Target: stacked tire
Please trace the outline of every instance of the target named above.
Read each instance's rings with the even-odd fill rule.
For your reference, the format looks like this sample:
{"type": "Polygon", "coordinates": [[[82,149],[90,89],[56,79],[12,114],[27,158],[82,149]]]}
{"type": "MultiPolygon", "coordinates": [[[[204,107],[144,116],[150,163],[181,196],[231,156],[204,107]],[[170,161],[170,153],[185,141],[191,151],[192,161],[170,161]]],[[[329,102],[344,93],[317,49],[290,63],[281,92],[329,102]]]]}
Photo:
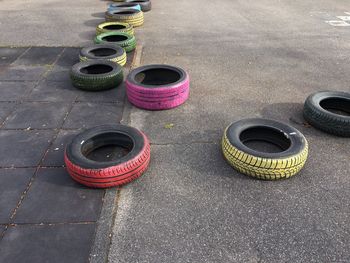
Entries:
{"type": "Polygon", "coordinates": [[[189,76],[184,70],[178,67],[167,65],[147,65],[135,69],[131,71],[126,80],[127,96],[130,102],[137,107],[149,110],[161,110],[174,108],[184,103],[188,99],[190,83],[189,76]]]}
{"type": "Polygon", "coordinates": [[[133,36],[134,34],[134,30],[132,26],[127,23],[117,22],[106,22],[99,24],[96,28],[96,35],[109,32],[121,32],[126,33],[133,36]]]}
{"type": "Polygon", "coordinates": [[[130,182],[141,176],[147,170],[150,160],[150,144],[145,134],[134,128],[123,125],[104,125],[87,130],[78,135],[67,145],[64,158],[67,170],[71,177],[76,181],[88,187],[101,188],[120,186],[130,182]],[[100,162],[88,158],[88,153],[93,151],[99,147],[107,146],[109,145],[117,145],[127,149],[129,152],[121,158],[115,160],[100,162]]]}

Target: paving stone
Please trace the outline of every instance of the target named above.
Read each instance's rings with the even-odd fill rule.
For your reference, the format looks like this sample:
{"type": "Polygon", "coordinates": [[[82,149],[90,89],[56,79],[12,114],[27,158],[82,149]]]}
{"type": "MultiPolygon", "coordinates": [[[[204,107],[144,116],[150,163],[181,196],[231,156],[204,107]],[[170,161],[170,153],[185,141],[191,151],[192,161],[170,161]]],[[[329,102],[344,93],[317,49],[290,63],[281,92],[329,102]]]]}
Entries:
{"type": "Polygon", "coordinates": [[[19,201],[23,192],[26,188],[29,182],[35,171],[35,169],[28,169],[17,168],[13,169],[0,169],[0,224],[4,224],[9,223],[10,216],[11,216],[19,201]]]}
{"type": "Polygon", "coordinates": [[[122,117],[123,109],[122,105],[116,104],[110,104],[104,103],[106,104],[88,103],[78,103],[74,105],[72,110],[68,116],[63,126],[63,128],[75,129],[92,127],[100,125],[109,124],[114,124],[119,123],[122,117]]]}
{"type": "Polygon", "coordinates": [[[26,96],[27,96],[32,89],[33,89],[36,84],[36,82],[26,82],[12,81],[14,82],[8,81],[3,81],[5,82],[0,82],[0,101],[17,101],[21,100],[26,96]]]}
{"type": "Polygon", "coordinates": [[[57,101],[67,102],[76,100],[77,94],[76,88],[73,87],[70,82],[60,82],[43,80],[36,86],[26,100],[31,101],[48,101],[52,102],[57,101]]]}
{"type": "Polygon", "coordinates": [[[54,131],[48,131],[50,130],[43,131],[25,130],[0,130],[0,143],[1,147],[0,156],[0,167],[23,167],[34,166],[38,165],[43,155],[54,135],[54,131]]]}
{"type": "Polygon", "coordinates": [[[77,101],[84,102],[114,102],[122,104],[124,104],[125,96],[126,92],[125,91],[125,87],[124,83],[119,86],[119,87],[112,89],[104,91],[94,92],[83,91],[79,90],[78,95],[77,101]]]}
{"type": "Polygon", "coordinates": [[[44,129],[57,128],[61,125],[64,118],[70,106],[64,103],[52,102],[48,103],[42,102],[25,102],[18,106],[16,110],[12,113],[6,121],[4,127],[10,129],[24,129],[28,128],[37,129],[44,129]]]}
{"type": "Polygon", "coordinates": [[[1,124],[5,119],[11,112],[16,106],[16,104],[12,102],[0,102],[0,118],[1,124]]]}
{"type": "Polygon", "coordinates": [[[66,47],[59,59],[58,60],[55,65],[65,68],[70,69],[74,64],[79,62],[79,56],[80,48],[72,48],[66,47]]]}
{"type": "Polygon", "coordinates": [[[67,172],[65,168],[43,168],[38,171],[37,176],[18,210],[14,220],[15,223],[37,223],[72,222],[79,222],[96,221],[99,217],[104,190],[87,188],[73,181],[67,172]]]}
{"type": "Polygon", "coordinates": [[[11,48],[3,47],[1,48],[0,49],[0,65],[6,65],[10,64],[16,60],[19,56],[29,48],[11,48]]]}
{"type": "Polygon", "coordinates": [[[66,145],[71,141],[74,136],[75,135],[81,131],[77,130],[61,130],[58,135],[56,139],[51,146],[43,162],[44,167],[45,166],[63,166],[64,164],[64,150],[66,145]]]}
{"type": "Polygon", "coordinates": [[[0,225],[0,241],[2,237],[1,237],[6,227],[2,225],[0,225]]]}
{"type": "Polygon", "coordinates": [[[0,71],[0,81],[8,80],[25,81],[38,81],[49,68],[46,66],[31,66],[16,65],[5,68],[3,71],[0,71]]]}
{"type": "Polygon", "coordinates": [[[57,81],[70,82],[70,69],[66,68],[67,67],[54,66],[54,68],[49,72],[45,78],[46,80],[53,81],[57,81]]]}
{"type": "Polygon", "coordinates": [[[35,225],[15,226],[9,227],[0,243],[1,262],[13,263],[22,262],[35,263],[33,262],[68,263],[88,262],[89,253],[94,234],[95,224],[64,224],[62,225],[49,225],[39,226],[35,225]]]}
{"type": "Polygon", "coordinates": [[[18,59],[16,60],[14,64],[19,65],[51,65],[57,58],[59,54],[63,51],[63,47],[31,47],[25,54],[18,59]]]}

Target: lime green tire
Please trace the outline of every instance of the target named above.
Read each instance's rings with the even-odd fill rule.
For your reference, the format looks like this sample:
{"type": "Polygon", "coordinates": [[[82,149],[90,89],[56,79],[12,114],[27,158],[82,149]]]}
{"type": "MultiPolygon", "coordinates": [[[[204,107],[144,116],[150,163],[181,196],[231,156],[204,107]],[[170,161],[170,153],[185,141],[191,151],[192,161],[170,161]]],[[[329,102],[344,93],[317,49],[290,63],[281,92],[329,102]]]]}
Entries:
{"type": "Polygon", "coordinates": [[[135,49],[136,45],[136,41],[135,36],[127,34],[128,33],[118,32],[106,32],[108,33],[103,33],[96,36],[95,39],[95,43],[98,44],[113,44],[124,48],[126,52],[130,52],[135,49]]]}

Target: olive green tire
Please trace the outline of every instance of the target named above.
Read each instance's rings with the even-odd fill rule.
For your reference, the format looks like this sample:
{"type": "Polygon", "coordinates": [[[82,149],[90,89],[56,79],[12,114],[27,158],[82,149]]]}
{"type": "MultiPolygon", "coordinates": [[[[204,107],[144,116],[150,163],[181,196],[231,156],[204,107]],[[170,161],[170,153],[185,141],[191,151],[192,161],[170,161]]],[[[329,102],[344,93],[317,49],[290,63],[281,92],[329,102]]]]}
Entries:
{"type": "Polygon", "coordinates": [[[127,34],[128,33],[118,32],[106,32],[108,33],[103,33],[96,36],[94,42],[97,44],[112,44],[117,45],[124,48],[126,52],[130,52],[135,49],[136,45],[136,40],[135,36],[127,34]],[[125,40],[117,41],[108,41],[105,39],[109,37],[119,37],[126,38],[125,40]]]}
{"type": "Polygon", "coordinates": [[[99,24],[96,28],[96,35],[97,35],[108,32],[124,32],[129,34],[130,35],[134,35],[134,31],[133,26],[127,23],[119,22],[106,22],[99,24]],[[112,29],[114,28],[121,28],[119,29],[112,29]]]}
{"type": "Polygon", "coordinates": [[[110,61],[104,60],[90,60],[88,61],[80,62],[74,65],[70,71],[70,75],[71,81],[73,86],[79,89],[90,91],[100,91],[115,88],[119,86],[123,81],[123,71],[120,65],[110,61]],[[102,66],[108,67],[111,69],[109,72],[98,74],[91,74],[84,72],[84,69],[95,66],[102,66]]]}
{"type": "Polygon", "coordinates": [[[275,180],[288,178],[298,173],[304,167],[308,154],[308,144],[305,138],[302,135],[302,143],[298,152],[298,153],[290,156],[269,158],[264,158],[246,152],[239,149],[231,143],[227,136],[228,127],[225,131],[222,140],[222,150],[224,157],[232,167],[241,173],[263,180],[275,180]]]}

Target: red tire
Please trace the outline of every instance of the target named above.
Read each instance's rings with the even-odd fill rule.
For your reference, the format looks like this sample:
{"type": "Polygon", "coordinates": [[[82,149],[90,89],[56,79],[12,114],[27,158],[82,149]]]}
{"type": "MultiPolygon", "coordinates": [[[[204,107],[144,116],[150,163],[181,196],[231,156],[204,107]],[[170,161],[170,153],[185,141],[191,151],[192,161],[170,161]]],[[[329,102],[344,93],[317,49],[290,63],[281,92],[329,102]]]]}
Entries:
{"type": "Polygon", "coordinates": [[[162,110],[176,107],[184,103],[188,99],[189,93],[189,75],[182,69],[177,67],[166,65],[146,65],[138,68],[132,71],[128,76],[126,81],[127,93],[128,98],[131,103],[140,108],[151,110],[162,110]]]}
{"type": "Polygon", "coordinates": [[[147,170],[150,160],[150,145],[146,136],[140,131],[132,127],[121,125],[107,125],[93,128],[85,131],[77,136],[67,145],[64,158],[67,170],[71,177],[78,182],[89,187],[100,188],[112,187],[122,185],[128,183],[141,176],[147,170]],[[131,151],[128,154],[117,160],[102,162],[98,162],[87,158],[85,153],[90,152],[98,148],[109,144],[118,145],[129,149],[131,151]]]}

